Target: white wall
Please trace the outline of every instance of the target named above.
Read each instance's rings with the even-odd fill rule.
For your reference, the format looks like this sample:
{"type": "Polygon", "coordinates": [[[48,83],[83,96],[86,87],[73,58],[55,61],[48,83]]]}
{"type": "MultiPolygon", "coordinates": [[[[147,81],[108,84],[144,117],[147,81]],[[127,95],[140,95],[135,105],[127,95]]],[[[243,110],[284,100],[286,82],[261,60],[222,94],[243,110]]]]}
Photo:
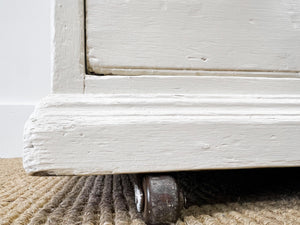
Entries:
{"type": "Polygon", "coordinates": [[[0,69],[1,67],[0,97],[0,157],[21,157],[23,145],[23,131],[24,123],[33,110],[35,104],[44,96],[50,92],[50,1],[30,0],[0,0],[0,69]]]}

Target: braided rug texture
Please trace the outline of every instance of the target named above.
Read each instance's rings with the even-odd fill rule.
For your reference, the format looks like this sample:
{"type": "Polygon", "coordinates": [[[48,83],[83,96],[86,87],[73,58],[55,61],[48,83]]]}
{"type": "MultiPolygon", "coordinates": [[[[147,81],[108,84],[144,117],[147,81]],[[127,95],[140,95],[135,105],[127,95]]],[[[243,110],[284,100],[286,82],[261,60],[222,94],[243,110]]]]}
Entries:
{"type": "MultiPolygon", "coordinates": [[[[144,224],[142,217],[136,210],[134,200],[134,194],[130,180],[127,175],[87,176],[59,176],[43,177],[26,175],[22,167],[22,159],[0,159],[0,225],[21,224],[62,224],[111,225],[144,224]]],[[[181,213],[181,218],[177,221],[177,225],[216,224],[242,224],[295,225],[300,224],[300,168],[288,168],[286,169],[242,170],[210,171],[179,173],[174,173],[186,195],[188,206],[181,213]]]]}

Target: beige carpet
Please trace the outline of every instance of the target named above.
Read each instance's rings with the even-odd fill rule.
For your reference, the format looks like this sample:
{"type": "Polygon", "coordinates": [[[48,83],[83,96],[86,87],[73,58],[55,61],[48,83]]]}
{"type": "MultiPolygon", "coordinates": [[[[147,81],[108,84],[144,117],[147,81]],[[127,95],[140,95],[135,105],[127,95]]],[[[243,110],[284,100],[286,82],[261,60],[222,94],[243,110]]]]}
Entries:
{"type": "MultiPolygon", "coordinates": [[[[144,224],[140,215],[136,212],[133,196],[133,191],[127,175],[106,176],[60,177],[36,177],[28,176],[23,172],[21,159],[0,159],[0,224],[90,224],[123,224],[144,224]]],[[[215,171],[206,171],[195,173],[181,173],[175,174],[180,180],[180,185],[184,188],[190,206],[182,211],[182,215],[176,224],[184,224],[188,225],[201,224],[288,224],[295,225],[300,224],[300,179],[299,168],[283,169],[215,171]]]]}

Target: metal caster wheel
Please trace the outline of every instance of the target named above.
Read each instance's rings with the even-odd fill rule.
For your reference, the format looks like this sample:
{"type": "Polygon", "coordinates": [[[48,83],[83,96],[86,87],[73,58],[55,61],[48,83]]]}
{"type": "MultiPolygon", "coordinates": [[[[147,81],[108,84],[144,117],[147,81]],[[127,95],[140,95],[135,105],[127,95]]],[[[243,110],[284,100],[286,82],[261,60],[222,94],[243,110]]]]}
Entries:
{"type": "Polygon", "coordinates": [[[143,212],[143,216],[146,223],[151,225],[160,224],[168,224],[176,222],[184,205],[184,197],[176,181],[172,176],[164,175],[147,175],[142,178],[137,179],[137,175],[133,180],[135,193],[135,199],[138,211],[143,212]]]}

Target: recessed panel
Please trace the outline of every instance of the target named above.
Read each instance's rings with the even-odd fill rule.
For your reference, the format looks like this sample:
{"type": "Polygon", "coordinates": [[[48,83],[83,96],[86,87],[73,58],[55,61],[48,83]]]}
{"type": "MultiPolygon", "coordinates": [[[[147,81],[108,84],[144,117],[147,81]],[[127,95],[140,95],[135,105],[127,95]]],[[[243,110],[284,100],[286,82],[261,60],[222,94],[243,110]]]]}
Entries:
{"type": "Polygon", "coordinates": [[[152,74],[156,71],[168,71],[168,74],[182,74],[177,71],[190,71],[195,74],[199,71],[239,71],[296,72],[300,70],[300,1],[288,0],[225,0],[185,0],[86,0],[86,48],[88,72],[98,74],[125,74],[152,74]]]}

